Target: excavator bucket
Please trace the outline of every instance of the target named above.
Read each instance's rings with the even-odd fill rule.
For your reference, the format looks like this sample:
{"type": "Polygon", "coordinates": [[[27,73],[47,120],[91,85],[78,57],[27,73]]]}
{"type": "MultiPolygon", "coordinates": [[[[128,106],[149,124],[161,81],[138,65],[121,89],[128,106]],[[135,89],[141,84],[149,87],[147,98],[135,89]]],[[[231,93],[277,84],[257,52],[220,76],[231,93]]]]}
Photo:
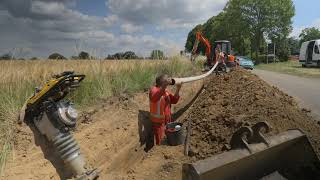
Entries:
{"type": "Polygon", "coordinates": [[[248,179],[278,180],[287,179],[320,179],[320,162],[307,137],[301,130],[297,129],[289,130],[276,135],[265,138],[262,133],[262,129],[269,133],[270,128],[266,122],[259,122],[251,128],[247,127],[240,128],[237,132],[234,133],[231,139],[231,150],[194,163],[184,164],[182,170],[184,180],[210,180],[215,179],[220,180],[237,179],[235,180],[248,179]]]}

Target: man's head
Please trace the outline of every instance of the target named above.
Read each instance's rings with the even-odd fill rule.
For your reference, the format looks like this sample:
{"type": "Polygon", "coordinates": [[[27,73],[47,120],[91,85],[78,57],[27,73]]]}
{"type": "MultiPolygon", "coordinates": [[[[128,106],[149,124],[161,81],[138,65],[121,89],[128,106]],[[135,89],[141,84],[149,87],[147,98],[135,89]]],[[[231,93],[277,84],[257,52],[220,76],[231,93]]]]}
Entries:
{"type": "Polygon", "coordinates": [[[216,48],[219,50],[221,50],[221,45],[219,44],[217,44],[216,48]]]}
{"type": "Polygon", "coordinates": [[[168,75],[164,74],[161,75],[156,78],[156,86],[159,87],[163,87],[165,88],[171,83],[168,77],[168,75]]]}

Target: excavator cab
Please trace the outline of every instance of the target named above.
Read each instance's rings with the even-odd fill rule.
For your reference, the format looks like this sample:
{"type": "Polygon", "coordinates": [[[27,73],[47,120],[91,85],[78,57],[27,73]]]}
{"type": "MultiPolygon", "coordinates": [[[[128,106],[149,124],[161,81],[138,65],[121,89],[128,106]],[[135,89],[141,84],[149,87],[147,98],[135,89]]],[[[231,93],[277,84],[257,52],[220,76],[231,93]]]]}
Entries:
{"type": "MultiPolygon", "coordinates": [[[[205,71],[209,70],[213,65],[212,62],[216,59],[215,56],[215,48],[219,45],[221,46],[221,50],[225,55],[225,62],[227,66],[228,67],[232,67],[234,66],[234,62],[229,63],[230,59],[229,61],[231,54],[231,42],[226,40],[215,41],[215,42],[212,47],[208,39],[203,36],[202,36],[201,32],[197,32],[196,34],[196,38],[192,49],[191,61],[194,62],[196,57],[197,57],[197,49],[200,42],[201,42],[205,45],[206,49],[205,50],[205,54],[207,58],[207,62],[204,64],[205,68],[205,71]]],[[[226,69],[225,64],[222,65],[224,66],[219,65],[217,69],[217,73],[219,71],[226,71],[222,69],[226,69]]],[[[234,60],[234,55],[232,59],[234,60]]]]}
{"type": "Polygon", "coordinates": [[[214,47],[213,51],[214,53],[214,49],[218,46],[216,45],[220,44],[222,52],[223,52],[228,55],[232,54],[231,53],[231,42],[226,40],[218,40],[220,41],[215,41],[214,45],[213,49],[214,47]]]}
{"type": "Polygon", "coordinates": [[[215,49],[219,44],[221,48],[221,50],[225,55],[225,62],[227,67],[230,68],[234,67],[236,66],[235,61],[234,63],[235,57],[234,58],[232,50],[231,46],[231,42],[227,40],[218,40],[220,41],[215,41],[212,51],[213,53],[211,54],[213,54],[212,58],[215,59],[215,49]]]}

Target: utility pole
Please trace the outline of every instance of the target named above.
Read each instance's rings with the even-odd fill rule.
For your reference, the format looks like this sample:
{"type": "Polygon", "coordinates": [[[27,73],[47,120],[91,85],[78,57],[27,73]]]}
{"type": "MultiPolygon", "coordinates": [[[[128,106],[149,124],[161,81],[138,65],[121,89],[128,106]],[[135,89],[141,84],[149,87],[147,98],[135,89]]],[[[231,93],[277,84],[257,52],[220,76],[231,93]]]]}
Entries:
{"type": "Polygon", "coordinates": [[[268,47],[269,43],[267,41],[266,48],[266,61],[268,65],[268,57],[269,59],[268,54],[269,54],[268,51],[268,47]]]}
{"type": "Polygon", "coordinates": [[[275,63],[275,43],[274,41],[274,46],[273,59],[274,60],[273,63],[275,63]]]}

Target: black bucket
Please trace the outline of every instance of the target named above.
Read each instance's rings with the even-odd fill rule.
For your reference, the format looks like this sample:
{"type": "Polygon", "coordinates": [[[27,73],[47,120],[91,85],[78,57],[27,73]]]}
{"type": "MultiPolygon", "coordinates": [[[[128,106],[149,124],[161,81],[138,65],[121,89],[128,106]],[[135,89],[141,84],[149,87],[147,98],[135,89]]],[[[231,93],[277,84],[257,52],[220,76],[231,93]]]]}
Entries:
{"type": "Polygon", "coordinates": [[[181,123],[173,122],[166,124],[166,133],[168,145],[173,146],[179,145],[184,143],[185,137],[184,138],[183,128],[183,124],[181,123]],[[180,128],[175,128],[178,126],[180,126],[180,128]]]}

